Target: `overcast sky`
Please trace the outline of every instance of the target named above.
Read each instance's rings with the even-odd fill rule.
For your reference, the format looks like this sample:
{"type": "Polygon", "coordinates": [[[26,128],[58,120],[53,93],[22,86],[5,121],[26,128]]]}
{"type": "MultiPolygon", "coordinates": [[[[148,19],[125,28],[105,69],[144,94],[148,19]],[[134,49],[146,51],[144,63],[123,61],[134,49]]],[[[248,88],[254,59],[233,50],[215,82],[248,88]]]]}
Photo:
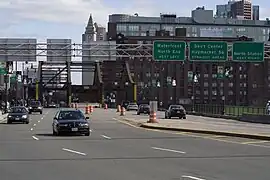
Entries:
{"type": "MultiPolygon", "coordinates": [[[[71,38],[76,43],[81,43],[81,34],[83,33],[90,13],[92,13],[95,22],[106,26],[109,14],[118,13],[123,13],[132,14],[137,13],[142,16],[159,16],[159,13],[175,13],[179,16],[190,16],[191,10],[199,6],[204,6],[208,9],[215,9],[215,4],[226,4],[227,0],[190,0],[188,1],[180,0],[104,0],[0,0],[0,37],[27,37],[36,38],[41,41],[47,38],[71,38]]],[[[270,17],[270,5],[269,1],[263,0],[253,0],[252,3],[260,6],[260,13],[261,19],[265,19],[266,17],[270,17]]]]}

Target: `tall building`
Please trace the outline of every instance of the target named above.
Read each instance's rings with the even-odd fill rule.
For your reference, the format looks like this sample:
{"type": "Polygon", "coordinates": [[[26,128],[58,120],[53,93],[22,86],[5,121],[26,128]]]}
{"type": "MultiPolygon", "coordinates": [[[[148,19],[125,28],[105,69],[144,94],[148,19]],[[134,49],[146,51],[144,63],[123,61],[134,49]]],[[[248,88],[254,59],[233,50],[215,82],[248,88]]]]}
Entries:
{"type": "Polygon", "coordinates": [[[94,23],[95,30],[96,34],[96,41],[105,41],[106,39],[106,28],[102,26],[97,24],[98,23],[94,23]]]}
{"type": "MultiPolygon", "coordinates": [[[[243,105],[252,104],[254,105],[263,104],[267,93],[262,94],[263,91],[270,88],[264,84],[266,76],[270,75],[270,70],[265,69],[263,63],[259,64],[240,63],[225,64],[230,67],[234,75],[225,81],[220,81],[217,77],[217,68],[224,65],[217,63],[202,63],[196,62],[194,67],[188,60],[184,64],[179,62],[168,62],[163,65],[159,62],[150,60],[142,56],[134,59],[126,58],[124,60],[129,62],[130,71],[133,78],[137,85],[138,100],[143,100],[149,97],[163,103],[170,101],[171,104],[180,102],[180,98],[188,98],[195,97],[195,104],[219,104],[223,102],[222,96],[226,97],[226,104],[232,104],[243,105]],[[200,72],[200,76],[199,83],[193,88],[192,83],[188,83],[188,71],[195,72],[200,72]],[[172,87],[168,85],[172,79],[176,79],[176,87],[172,87]],[[157,88],[157,82],[161,85],[157,88]]],[[[200,41],[211,41],[216,38],[219,42],[224,39],[237,39],[238,36],[246,36],[252,38],[257,42],[267,41],[270,31],[270,21],[224,18],[213,18],[213,10],[205,10],[202,8],[198,8],[192,11],[192,17],[178,17],[175,15],[162,14],[156,17],[134,16],[122,14],[113,14],[109,16],[108,29],[108,37],[115,41],[120,33],[126,37],[125,44],[134,44],[151,43],[156,39],[171,40],[200,41]]],[[[112,69],[117,65],[110,64],[108,69],[112,69]]],[[[117,62],[121,61],[120,57],[117,62]]],[[[231,40],[223,40],[226,41],[233,41],[231,40]]]]}
{"type": "Polygon", "coordinates": [[[192,11],[192,17],[182,17],[170,16],[162,14],[158,17],[133,16],[122,14],[114,14],[109,16],[108,29],[108,38],[114,39],[117,33],[121,33],[127,36],[156,36],[156,31],[164,30],[169,33],[170,36],[175,36],[180,30],[183,30],[183,36],[190,37],[236,37],[245,35],[252,38],[256,41],[267,41],[269,37],[270,29],[270,21],[260,20],[231,19],[221,18],[213,18],[213,11],[211,10],[196,9],[192,11]]]}
{"type": "MultiPolygon", "coordinates": [[[[82,63],[85,62],[93,61],[89,56],[90,52],[89,50],[91,46],[90,47],[90,43],[96,41],[96,37],[95,28],[93,23],[93,19],[91,13],[85,30],[85,32],[82,36],[82,55],[83,55],[82,59],[82,63]]],[[[82,85],[92,85],[94,81],[94,72],[90,71],[89,69],[95,67],[82,67],[82,85]]]]}
{"type": "Polygon", "coordinates": [[[234,2],[231,6],[231,10],[232,18],[240,19],[244,19],[251,20],[252,18],[252,7],[251,0],[242,0],[234,2]]]}
{"type": "Polygon", "coordinates": [[[259,20],[259,6],[257,5],[253,5],[252,8],[252,16],[253,18],[251,19],[255,20],[259,20]]]}
{"type": "Polygon", "coordinates": [[[235,0],[229,0],[227,4],[217,5],[216,6],[216,17],[221,18],[230,18],[232,17],[231,12],[231,6],[234,2],[235,4],[235,0]]]}

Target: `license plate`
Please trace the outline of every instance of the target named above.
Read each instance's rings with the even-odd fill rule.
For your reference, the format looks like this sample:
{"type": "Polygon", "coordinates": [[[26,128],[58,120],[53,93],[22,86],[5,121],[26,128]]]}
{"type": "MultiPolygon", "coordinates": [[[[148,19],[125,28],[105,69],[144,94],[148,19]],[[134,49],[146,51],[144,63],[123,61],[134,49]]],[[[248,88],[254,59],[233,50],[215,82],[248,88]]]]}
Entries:
{"type": "Polygon", "coordinates": [[[15,118],[15,120],[20,120],[20,118],[15,118]]]}
{"type": "Polygon", "coordinates": [[[73,133],[74,132],[78,131],[78,128],[72,128],[73,133]]]}
{"type": "Polygon", "coordinates": [[[177,113],[180,113],[180,111],[177,111],[177,113]]]}

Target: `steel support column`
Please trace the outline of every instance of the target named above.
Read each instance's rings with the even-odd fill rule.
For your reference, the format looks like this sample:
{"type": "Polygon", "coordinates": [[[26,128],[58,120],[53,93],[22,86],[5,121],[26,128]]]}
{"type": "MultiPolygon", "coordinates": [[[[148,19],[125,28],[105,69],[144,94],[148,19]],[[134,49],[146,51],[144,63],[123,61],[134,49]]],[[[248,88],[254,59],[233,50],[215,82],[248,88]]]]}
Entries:
{"type": "Polygon", "coordinates": [[[65,63],[68,65],[66,65],[67,75],[67,83],[66,81],[67,85],[67,99],[66,103],[67,101],[67,106],[70,107],[71,105],[71,99],[72,91],[71,76],[71,65],[69,61],[65,63]]]}

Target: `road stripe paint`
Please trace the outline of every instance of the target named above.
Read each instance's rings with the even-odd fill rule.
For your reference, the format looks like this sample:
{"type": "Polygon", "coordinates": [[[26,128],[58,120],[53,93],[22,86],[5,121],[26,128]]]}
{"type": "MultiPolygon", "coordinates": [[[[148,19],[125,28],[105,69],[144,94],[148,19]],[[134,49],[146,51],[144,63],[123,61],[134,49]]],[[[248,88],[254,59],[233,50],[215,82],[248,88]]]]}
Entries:
{"type": "Polygon", "coordinates": [[[34,128],[36,125],[37,124],[33,124],[34,128]]]}
{"type": "Polygon", "coordinates": [[[81,155],[86,156],[86,154],[78,151],[70,150],[72,149],[62,148],[63,151],[65,151],[77,154],[81,155]]]}
{"type": "Polygon", "coordinates": [[[37,122],[40,123],[40,120],[37,122]]]}
{"type": "Polygon", "coordinates": [[[185,152],[176,150],[163,148],[156,147],[152,147],[152,149],[164,151],[173,152],[183,154],[187,153],[185,152]]]}
{"type": "Polygon", "coordinates": [[[268,141],[251,141],[247,142],[240,143],[243,144],[250,144],[263,143],[270,142],[268,141]]]}
{"type": "Polygon", "coordinates": [[[33,128],[29,129],[32,131],[33,131],[33,128]]]}
{"type": "Polygon", "coordinates": [[[41,120],[45,119],[43,118],[45,117],[41,117],[41,120]]]}
{"type": "Polygon", "coordinates": [[[204,179],[192,176],[188,176],[185,175],[181,177],[183,178],[187,178],[195,180],[207,180],[205,179],[204,179]]]}
{"type": "Polygon", "coordinates": [[[34,136],[32,136],[33,139],[38,140],[40,139],[34,136]]]}
{"type": "Polygon", "coordinates": [[[112,138],[105,135],[100,135],[106,139],[110,139],[112,138]]]}

